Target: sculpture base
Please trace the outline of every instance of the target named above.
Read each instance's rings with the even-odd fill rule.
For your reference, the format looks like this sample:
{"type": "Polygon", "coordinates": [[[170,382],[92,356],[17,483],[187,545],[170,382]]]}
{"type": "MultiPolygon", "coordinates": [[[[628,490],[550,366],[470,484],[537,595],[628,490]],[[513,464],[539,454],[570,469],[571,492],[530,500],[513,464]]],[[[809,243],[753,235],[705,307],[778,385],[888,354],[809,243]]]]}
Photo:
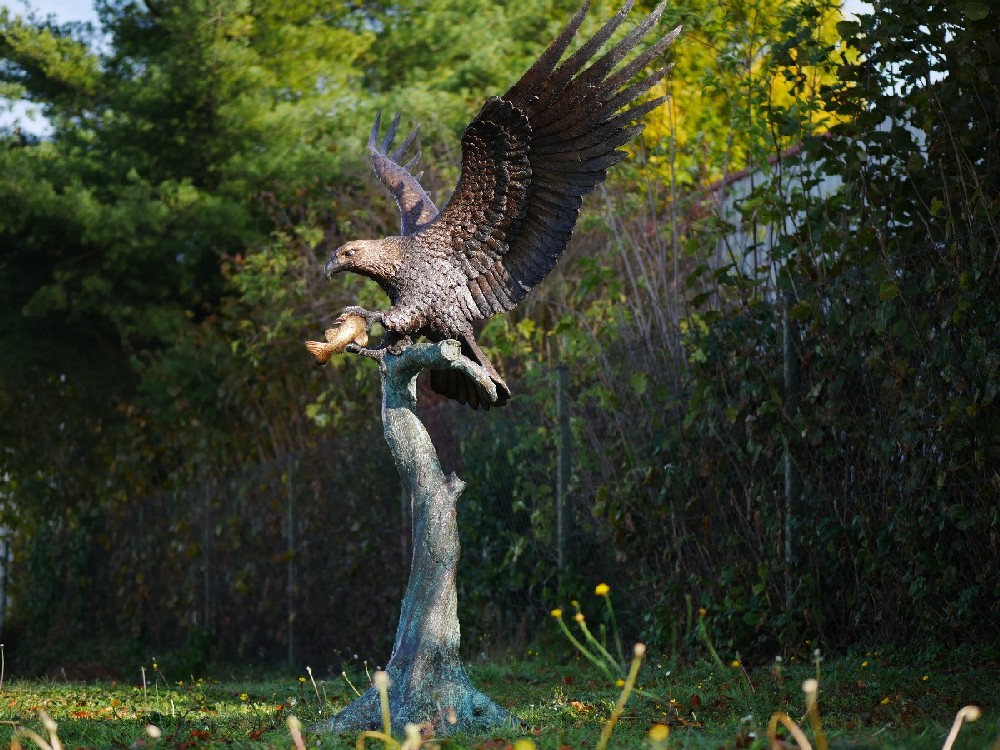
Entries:
{"type": "MultiPolygon", "coordinates": [[[[390,664],[386,671],[390,675],[389,698],[392,733],[398,737],[404,736],[406,724],[418,724],[424,736],[444,736],[456,733],[482,733],[499,728],[518,728],[521,724],[519,720],[488,697],[474,688],[461,664],[414,665],[401,669],[390,664]]],[[[381,705],[376,687],[371,687],[332,719],[316,728],[339,733],[359,733],[363,731],[382,729],[381,705]]]]}

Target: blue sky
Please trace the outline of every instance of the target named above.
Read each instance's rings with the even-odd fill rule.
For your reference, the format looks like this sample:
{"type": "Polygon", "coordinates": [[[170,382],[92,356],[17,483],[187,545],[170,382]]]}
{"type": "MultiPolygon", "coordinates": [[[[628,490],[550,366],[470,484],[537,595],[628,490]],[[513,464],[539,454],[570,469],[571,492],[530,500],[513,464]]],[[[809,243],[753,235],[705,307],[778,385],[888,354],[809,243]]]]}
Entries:
{"type": "MultiPolygon", "coordinates": [[[[30,6],[42,15],[52,14],[56,15],[60,22],[77,21],[96,21],[96,15],[91,0],[31,0],[30,6]]],[[[25,12],[27,4],[22,0],[4,0],[1,4],[8,7],[18,14],[25,12]]]]}
{"type": "MultiPolygon", "coordinates": [[[[90,21],[96,24],[97,19],[92,0],[31,0],[30,7],[42,16],[54,14],[60,23],[75,21],[90,21]]],[[[14,103],[9,111],[4,111],[3,101],[0,99],[0,127],[7,125],[16,120],[20,121],[23,130],[39,135],[44,135],[50,130],[47,121],[31,112],[24,103],[14,103]]],[[[9,9],[19,15],[27,13],[30,5],[23,0],[0,0],[0,5],[9,9]]]]}

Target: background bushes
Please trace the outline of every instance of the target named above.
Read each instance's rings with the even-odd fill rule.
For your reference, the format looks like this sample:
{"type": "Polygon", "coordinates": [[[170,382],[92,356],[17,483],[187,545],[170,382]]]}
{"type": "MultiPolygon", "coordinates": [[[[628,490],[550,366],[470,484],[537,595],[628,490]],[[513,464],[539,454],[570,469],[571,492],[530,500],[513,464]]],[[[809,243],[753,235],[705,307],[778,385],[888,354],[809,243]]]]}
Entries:
{"type": "MultiPolygon", "coordinates": [[[[687,2],[667,12],[689,30],[677,49],[671,103],[653,116],[632,161],[591,197],[561,268],[515,314],[489,322],[481,336],[518,395],[507,410],[474,415],[422,393],[425,417],[445,462],[469,482],[459,510],[464,543],[460,599],[470,655],[530,641],[552,605],[581,597],[601,579],[612,585],[626,632],[683,657],[691,643],[691,612],[702,606],[719,649],[769,655],[811,639],[836,647],[865,642],[973,641],[992,637],[1000,614],[1000,439],[997,426],[1000,258],[996,12],[974,4],[920,10],[890,2],[876,15],[848,21],[827,5],[748,2],[720,9],[687,2]],[[556,565],[556,377],[567,373],[573,470],[566,491],[566,565],[556,565]]],[[[0,310],[2,321],[0,504],[15,543],[4,637],[23,670],[45,670],[89,652],[115,662],[169,649],[181,674],[214,659],[332,666],[356,654],[384,660],[406,567],[406,506],[377,429],[378,382],[370,364],[342,358],[321,371],[312,368],[299,342],[318,335],[343,304],[383,305],[378,290],[356,280],[326,286],[316,243],[325,227],[344,239],[395,232],[395,218],[368,173],[360,144],[377,106],[402,107],[408,122],[425,122],[426,183],[440,204],[457,172],[457,135],[480,101],[515,77],[571,10],[557,3],[526,16],[502,3],[428,8],[457,32],[445,43],[407,7],[359,6],[322,11],[308,2],[222,13],[192,0],[181,14],[114,3],[103,10],[108,45],[94,53],[86,30],[0,15],[4,92],[38,101],[54,126],[45,139],[8,129],[2,135],[0,310]]]]}

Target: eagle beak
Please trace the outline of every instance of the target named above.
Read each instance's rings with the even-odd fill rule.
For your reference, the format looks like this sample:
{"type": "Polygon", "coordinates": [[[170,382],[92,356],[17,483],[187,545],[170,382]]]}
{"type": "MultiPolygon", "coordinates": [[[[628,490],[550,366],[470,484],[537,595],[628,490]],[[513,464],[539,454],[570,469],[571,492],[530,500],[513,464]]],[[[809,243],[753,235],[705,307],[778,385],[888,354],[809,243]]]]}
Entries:
{"type": "Polygon", "coordinates": [[[334,254],[324,266],[324,274],[329,280],[335,274],[342,270],[342,266],[336,256],[334,254]]]}

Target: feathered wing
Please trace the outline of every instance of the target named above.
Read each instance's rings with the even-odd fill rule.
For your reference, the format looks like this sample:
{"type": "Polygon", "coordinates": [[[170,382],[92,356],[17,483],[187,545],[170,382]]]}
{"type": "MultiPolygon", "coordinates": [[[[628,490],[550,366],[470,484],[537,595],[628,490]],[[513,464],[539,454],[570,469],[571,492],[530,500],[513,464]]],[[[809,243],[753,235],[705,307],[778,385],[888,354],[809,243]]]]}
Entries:
{"type": "Polygon", "coordinates": [[[632,82],[680,33],[679,27],[617,70],[619,64],[653,27],[664,9],[664,2],[617,43],[585,68],[625,20],[632,6],[631,0],[589,40],[559,64],[588,10],[587,2],[539,59],[503,97],[489,99],[462,137],[462,173],[453,195],[437,219],[423,230],[448,243],[452,256],[468,278],[467,314],[470,321],[509,311],[551,271],[570,238],[584,196],[606,177],[606,169],[627,156],[619,148],[643,130],[639,120],[665,100],[665,96],[635,103],[668,73],[667,65],[636,82],[632,82]]]}
{"type": "Polygon", "coordinates": [[[381,115],[378,111],[369,137],[368,148],[375,173],[393,196],[401,216],[401,234],[405,236],[416,232],[437,216],[438,211],[412,171],[420,159],[420,150],[418,144],[415,152],[406,164],[402,164],[411,148],[416,144],[420,126],[415,128],[398,148],[389,153],[400,122],[399,113],[394,117],[384,138],[379,142],[381,115]]]}

